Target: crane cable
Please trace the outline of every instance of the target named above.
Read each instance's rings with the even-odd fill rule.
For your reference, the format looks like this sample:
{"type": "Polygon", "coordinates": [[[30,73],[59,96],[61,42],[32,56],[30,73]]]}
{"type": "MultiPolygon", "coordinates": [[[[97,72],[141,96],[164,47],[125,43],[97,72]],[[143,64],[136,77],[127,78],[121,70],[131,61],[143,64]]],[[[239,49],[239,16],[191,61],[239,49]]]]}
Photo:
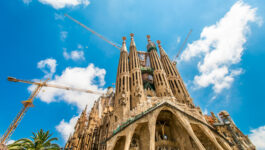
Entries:
{"type": "Polygon", "coordinates": [[[189,37],[192,32],[192,29],[191,29],[186,37],[179,50],[178,51],[178,52],[173,62],[177,62],[176,61],[180,54],[186,44],[187,41],[189,37]]]}
{"type": "Polygon", "coordinates": [[[113,42],[109,40],[103,36],[93,30],[80,22],[67,14],[64,14],[64,16],[65,16],[71,20],[75,22],[86,29],[100,38],[113,46],[120,50],[121,48],[121,46],[120,45],[113,42]]]}

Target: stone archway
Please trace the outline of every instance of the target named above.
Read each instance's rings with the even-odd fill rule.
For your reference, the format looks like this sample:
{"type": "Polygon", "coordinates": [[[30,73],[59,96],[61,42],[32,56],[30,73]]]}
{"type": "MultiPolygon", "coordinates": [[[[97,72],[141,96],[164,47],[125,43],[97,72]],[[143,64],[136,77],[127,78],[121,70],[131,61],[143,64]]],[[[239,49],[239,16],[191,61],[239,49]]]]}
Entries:
{"type": "Polygon", "coordinates": [[[113,150],[124,150],[125,148],[126,137],[124,136],[123,136],[119,137],[119,139],[117,141],[113,150]]]}
{"type": "Polygon", "coordinates": [[[183,127],[178,119],[171,111],[167,110],[162,110],[158,115],[156,120],[155,139],[155,149],[158,150],[184,150],[188,149],[197,150],[198,148],[194,141],[184,127],[183,127]]]}
{"type": "Polygon", "coordinates": [[[202,144],[205,148],[207,150],[219,150],[220,148],[221,147],[217,147],[215,143],[207,136],[207,132],[206,134],[205,131],[202,130],[198,124],[194,124],[192,123],[190,124],[193,130],[193,131],[202,144]]]}
{"type": "Polygon", "coordinates": [[[150,148],[150,135],[148,125],[148,123],[141,123],[143,124],[139,124],[136,128],[131,139],[130,147],[129,150],[143,150],[147,149],[146,150],[150,148]]]}

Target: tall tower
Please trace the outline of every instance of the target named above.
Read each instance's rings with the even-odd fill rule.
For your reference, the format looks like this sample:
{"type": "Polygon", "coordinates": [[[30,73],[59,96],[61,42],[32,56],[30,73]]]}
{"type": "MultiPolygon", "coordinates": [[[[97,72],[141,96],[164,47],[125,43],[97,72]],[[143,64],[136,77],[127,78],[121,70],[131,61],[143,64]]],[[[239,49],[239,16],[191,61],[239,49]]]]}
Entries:
{"type": "Polygon", "coordinates": [[[130,96],[129,77],[130,77],[129,70],[128,58],[128,54],[126,46],[126,41],[125,43],[126,37],[123,37],[123,41],[122,46],[120,53],[120,57],[119,62],[117,75],[116,82],[116,88],[114,106],[114,110],[115,110],[114,114],[115,120],[121,119],[127,115],[129,115],[128,114],[130,110],[130,96]]]}
{"type": "Polygon", "coordinates": [[[194,105],[187,90],[181,77],[177,69],[174,65],[170,60],[168,56],[164,50],[161,45],[161,43],[159,40],[157,41],[160,52],[161,60],[165,71],[167,75],[167,78],[169,82],[171,89],[173,93],[173,94],[179,102],[185,103],[192,107],[194,106],[194,105]]]}
{"type": "Polygon", "coordinates": [[[75,150],[79,149],[82,144],[82,141],[85,136],[84,133],[86,132],[84,132],[86,128],[86,124],[88,120],[87,117],[86,112],[87,114],[87,105],[86,107],[80,116],[80,117],[77,122],[75,126],[75,131],[71,139],[72,140],[69,140],[66,144],[65,148],[69,148],[70,147],[74,150],[75,150]]]}
{"type": "Polygon", "coordinates": [[[130,101],[131,108],[135,108],[139,102],[145,99],[143,87],[143,84],[141,72],[141,68],[139,58],[138,56],[136,47],[133,36],[135,35],[132,33],[130,34],[131,38],[130,49],[129,58],[130,76],[131,76],[130,80],[131,80],[130,84],[131,88],[130,95],[131,93],[131,99],[130,97],[131,103],[130,101]]]}
{"type": "Polygon", "coordinates": [[[120,55],[117,75],[116,88],[116,93],[111,94],[113,89],[109,88],[108,92],[100,97],[94,104],[87,119],[85,111],[84,111],[77,122],[73,136],[70,136],[66,145],[65,149],[80,150],[175,150],[257,150],[251,142],[236,126],[229,114],[225,111],[219,112],[220,121],[212,112],[212,116],[202,115],[200,107],[194,107],[189,95],[186,93],[184,84],[177,70],[168,57],[158,41],[161,57],[161,59],[158,55],[155,44],[150,41],[150,35],[148,38],[147,52],[137,52],[134,40],[131,33],[130,54],[127,51],[124,37],[120,55]],[[137,100],[137,93],[143,93],[142,83],[146,85],[144,87],[153,93],[150,93],[145,89],[144,94],[148,95],[148,99],[144,96],[137,100]],[[177,100],[173,96],[171,89],[176,91],[177,100]],[[181,98],[184,99],[184,103],[179,103],[181,98]],[[130,110],[131,104],[136,108],[130,110]],[[140,80],[142,75],[143,81],[140,80]]]}
{"type": "Polygon", "coordinates": [[[177,72],[175,68],[171,62],[168,56],[162,47],[159,40],[157,41],[160,52],[161,61],[163,65],[165,71],[167,75],[167,78],[173,94],[179,102],[185,103],[185,96],[184,89],[181,84],[179,79],[178,76],[177,72]]]}
{"type": "Polygon", "coordinates": [[[155,88],[156,94],[158,97],[167,96],[173,96],[172,92],[169,85],[168,80],[167,81],[165,70],[164,72],[163,67],[158,55],[156,46],[154,42],[151,42],[150,37],[150,35],[147,35],[148,42],[147,49],[148,53],[149,51],[151,67],[154,69],[153,76],[155,88]]]}

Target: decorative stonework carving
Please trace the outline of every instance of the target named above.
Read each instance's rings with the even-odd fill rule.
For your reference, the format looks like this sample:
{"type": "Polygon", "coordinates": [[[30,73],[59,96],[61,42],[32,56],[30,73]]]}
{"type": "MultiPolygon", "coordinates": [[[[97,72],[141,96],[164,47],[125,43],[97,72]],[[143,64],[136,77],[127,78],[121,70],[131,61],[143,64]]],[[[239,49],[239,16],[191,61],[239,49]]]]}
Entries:
{"type": "Polygon", "coordinates": [[[119,104],[122,105],[126,105],[127,101],[126,103],[126,95],[125,91],[122,91],[121,98],[119,100],[119,104]]]}
{"type": "Polygon", "coordinates": [[[136,89],[136,96],[139,98],[143,97],[142,96],[142,92],[139,86],[137,86],[136,89]]]}

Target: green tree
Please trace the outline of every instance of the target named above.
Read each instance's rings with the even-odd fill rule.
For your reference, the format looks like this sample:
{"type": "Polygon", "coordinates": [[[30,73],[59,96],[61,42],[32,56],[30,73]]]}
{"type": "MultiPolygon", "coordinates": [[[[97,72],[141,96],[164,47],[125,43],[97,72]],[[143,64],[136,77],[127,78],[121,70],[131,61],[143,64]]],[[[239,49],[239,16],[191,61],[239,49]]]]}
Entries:
{"type": "Polygon", "coordinates": [[[11,144],[8,145],[8,149],[11,150],[58,150],[60,149],[59,145],[52,143],[52,141],[56,141],[59,139],[55,138],[51,138],[52,134],[49,133],[49,131],[45,132],[42,129],[36,133],[31,133],[34,135],[30,137],[32,138],[30,139],[26,138],[20,139],[11,144]]]}

